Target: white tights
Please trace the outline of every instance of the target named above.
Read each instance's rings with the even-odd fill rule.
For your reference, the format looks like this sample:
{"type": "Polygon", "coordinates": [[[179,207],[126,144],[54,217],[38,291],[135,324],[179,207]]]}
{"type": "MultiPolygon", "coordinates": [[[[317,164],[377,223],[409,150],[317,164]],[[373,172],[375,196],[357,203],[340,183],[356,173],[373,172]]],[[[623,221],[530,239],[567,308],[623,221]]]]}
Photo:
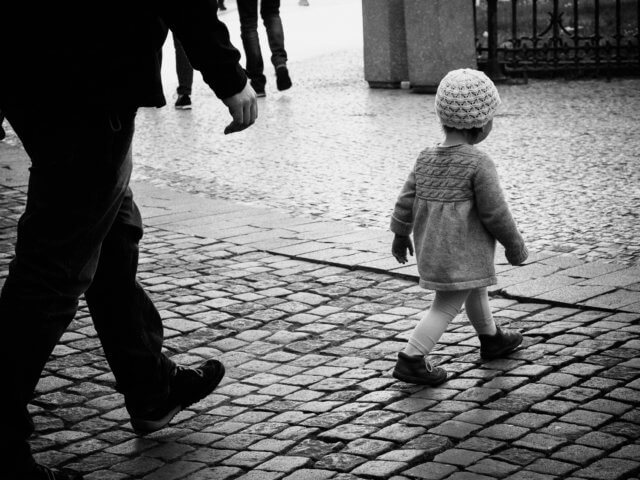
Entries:
{"type": "Polygon", "coordinates": [[[478,334],[485,334],[492,335],[497,332],[495,323],[489,305],[487,287],[469,290],[451,291],[436,291],[435,298],[430,308],[416,326],[403,352],[409,355],[427,355],[431,352],[453,318],[460,312],[464,303],[467,314],[472,325],[478,334]]]}

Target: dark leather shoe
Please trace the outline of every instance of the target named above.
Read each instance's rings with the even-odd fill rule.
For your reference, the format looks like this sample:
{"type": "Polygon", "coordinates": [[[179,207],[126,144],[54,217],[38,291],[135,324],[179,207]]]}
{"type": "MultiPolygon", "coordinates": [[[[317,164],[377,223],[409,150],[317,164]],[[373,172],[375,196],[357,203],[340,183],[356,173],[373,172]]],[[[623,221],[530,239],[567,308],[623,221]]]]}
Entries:
{"type": "Polygon", "coordinates": [[[490,360],[502,357],[512,352],[518,348],[523,341],[523,337],[521,333],[515,330],[503,330],[498,326],[496,335],[479,335],[480,345],[480,355],[482,359],[490,360]]]}
{"type": "Polygon", "coordinates": [[[405,382],[422,385],[436,386],[446,381],[447,377],[447,373],[442,367],[434,367],[423,355],[416,355],[412,356],[408,355],[403,352],[399,352],[397,362],[392,375],[397,379],[405,382]]]}
{"type": "Polygon", "coordinates": [[[276,68],[276,84],[279,91],[287,90],[292,86],[292,82],[290,78],[288,70],[286,66],[280,66],[276,68]]]}
{"type": "Polygon", "coordinates": [[[225,370],[223,364],[216,360],[209,360],[194,368],[178,366],[170,384],[168,397],[162,402],[156,405],[151,405],[141,411],[131,412],[131,425],[137,433],[144,434],[154,432],[166,426],[177,413],[209,395],[218,385],[224,376],[225,370]]]}

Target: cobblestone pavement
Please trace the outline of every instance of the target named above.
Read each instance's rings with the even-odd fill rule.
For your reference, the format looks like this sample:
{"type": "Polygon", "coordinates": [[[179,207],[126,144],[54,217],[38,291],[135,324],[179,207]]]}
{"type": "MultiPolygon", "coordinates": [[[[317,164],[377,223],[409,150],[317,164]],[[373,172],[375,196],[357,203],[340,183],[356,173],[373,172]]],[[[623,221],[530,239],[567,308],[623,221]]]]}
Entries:
{"type": "MultiPolygon", "coordinates": [[[[294,88],[282,93],[275,90],[271,67],[267,64],[267,97],[260,100],[260,121],[245,133],[226,137],[221,134],[228,117],[226,111],[196,74],[193,111],[176,111],[172,108],[140,110],[138,122],[135,178],[190,192],[288,211],[297,216],[306,215],[386,229],[393,203],[420,149],[440,140],[440,131],[433,113],[433,95],[416,95],[404,90],[370,90],[363,78],[361,9],[359,0],[322,0],[309,7],[299,7],[295,0],[287,0],[282,9],[294,88]]],[[[588,260],[605,259],[632,264],[640,264],[640,167],[638,163],[640,140],[635,126],[640,124],[640,78],[632,79],[565,81],[531,81],[526,85],[499,85],[504,105],[495,122],[494,133],[481,145],[495,160],[514,213],[529,244],[535,249],[569,252],[588,260]]],[[[165,46],[163,71],[169,104],[176,84],[171,41],[165,46]]],[[[222,17],[240,47],[238,17],[233,0],[222,17]]]]}
{"type": "MultiPolygon", "coordinates": [[[[149,227],[141,247],[140,279],[161,311],[166,329],[166,350],[178,363],[195,364],[210,356],[222,359],[228,372],[221,386],[209,397],[178,415],[170,427],[142,438],[134,434],[84,304],[47,365],[31,410],[38,428],[33,443],[38,461],[69,466],[83,472],[88,480],[227,480],[290,480],[425,479],[472,480],[637,479],[640,472],[640,318],[637,314],[608,312],[492,298],[491,305],[498,323],[521,329],[525,335],[524,347],[506,359],[481,363],[476,338],[463,315],[452,323],[433,356],[450,372],[450,380],[438,389],[422,388],[395,381],[389,374],[397,353],[432,297],[413,282],[386,274],[346,269],[260,252],[246,246],[149,227]]],[[[15,223],[24,204],[24,188],[1,188],[0,193],[0,279],[4,277],[15,237],[15,223]]]]}

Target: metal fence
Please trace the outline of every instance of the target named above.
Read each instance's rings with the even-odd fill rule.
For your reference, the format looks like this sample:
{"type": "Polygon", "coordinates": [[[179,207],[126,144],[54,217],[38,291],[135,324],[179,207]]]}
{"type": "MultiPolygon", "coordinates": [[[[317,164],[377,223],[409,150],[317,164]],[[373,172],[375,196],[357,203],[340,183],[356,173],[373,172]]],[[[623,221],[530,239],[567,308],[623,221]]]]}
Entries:
{"type": "Polygon", "coordinates": [[[473,0],[478,64],[494,79],[517,76],[603,76],[640,75],[640,0],[473,0]]]}

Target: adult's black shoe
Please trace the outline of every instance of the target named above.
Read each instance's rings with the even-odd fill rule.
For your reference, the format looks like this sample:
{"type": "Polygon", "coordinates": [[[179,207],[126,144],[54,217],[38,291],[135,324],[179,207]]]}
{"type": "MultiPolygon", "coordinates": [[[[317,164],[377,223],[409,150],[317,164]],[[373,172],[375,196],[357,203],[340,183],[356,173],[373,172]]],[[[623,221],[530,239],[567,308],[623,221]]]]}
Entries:
{"type": "Polygon", "coordinates": [[[145,434],[157,431],[165,427],[179,412],[209,395],[218,385],[224,376],[225,370],[223,364],[216,360],[209,360],[194,368],[190,367],[178,366],[169,386],[169,394],[165,400],[158,404],[148,406],[140,411],[130,412],[132,426],[137,433],[145,434]]]}

